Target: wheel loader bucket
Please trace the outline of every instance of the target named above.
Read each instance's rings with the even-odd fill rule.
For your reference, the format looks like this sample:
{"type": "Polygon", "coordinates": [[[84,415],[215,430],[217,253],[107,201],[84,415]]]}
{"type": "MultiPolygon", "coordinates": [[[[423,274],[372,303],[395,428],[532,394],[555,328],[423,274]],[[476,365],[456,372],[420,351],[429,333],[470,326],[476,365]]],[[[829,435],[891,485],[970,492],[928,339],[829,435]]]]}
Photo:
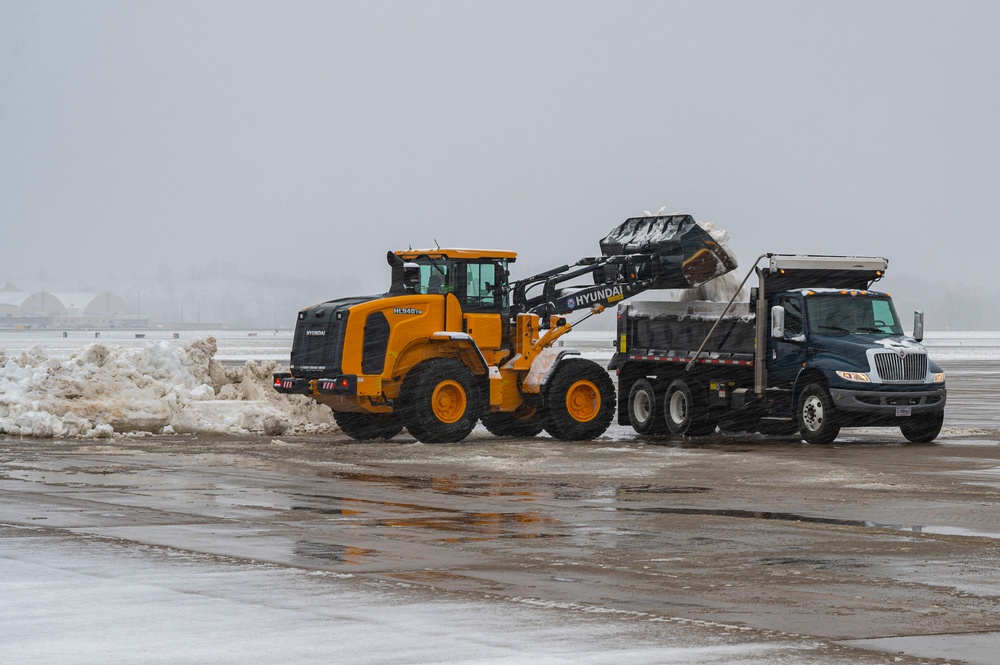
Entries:
{"type": "Polygon", "coordinates": [[[607,257],[621,256],[632,257],[639,262],[643,270],[654,282],[653,288],[693,288],[731,271],[737,267],[737,262],[711,235],[689,215],[668,215],[630,218],[612,230],[600,243],[603,255],[607,257]]]}

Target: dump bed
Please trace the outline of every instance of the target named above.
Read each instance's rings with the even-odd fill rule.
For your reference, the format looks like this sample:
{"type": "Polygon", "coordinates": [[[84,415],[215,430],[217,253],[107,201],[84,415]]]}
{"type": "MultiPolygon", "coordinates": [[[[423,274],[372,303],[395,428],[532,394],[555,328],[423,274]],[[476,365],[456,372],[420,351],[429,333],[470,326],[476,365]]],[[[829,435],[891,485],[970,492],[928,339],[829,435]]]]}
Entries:
{"type": "MultiPolygon", "coordinates": [[[[619,307],[619,352],[676,357],[688,357],[694,355],[725,308],[726,304],[700,301],[684,302],[660,302],[650,301],[624,304],[619,307]]],[[[702,352],[704,358],[721,357],[737,359],[752,359],[754,351],[755,323],[747,303],[735,303],[710,336],[702,352]]]]}

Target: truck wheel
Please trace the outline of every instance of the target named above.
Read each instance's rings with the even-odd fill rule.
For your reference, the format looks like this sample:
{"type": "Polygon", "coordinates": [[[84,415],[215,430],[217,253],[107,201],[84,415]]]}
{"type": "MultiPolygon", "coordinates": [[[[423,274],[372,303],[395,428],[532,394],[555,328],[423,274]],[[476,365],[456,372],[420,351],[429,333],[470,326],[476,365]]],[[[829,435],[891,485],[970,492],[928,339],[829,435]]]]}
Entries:
{"type": "Polygon", "coordinates": [[[689,436],[701,436],[713,433],[716,428],[716,422],[705,415],[706,407],[701,400],[696,401],[687,381],[680,379],[676,379],[668,386],[664,399],[664,415],[666,425],[670,432],[676,435],[689,436]]]}
{"type": "Polygon", "coordinates": [[[472,431],[479,417],[479,399],[474,377],[468,367],[454,359],[433,359],[416,366],[404,380],[400,394],[402,421],[410,433],[419,441],[426,443],[444,443],[460,441],[472,431]]]}
{"type": "Polygon", "coordinates": [[[944,411],[933,413],[915,415],[900,421],[900,428],[903,435],[908,441],[915,443],[928,443],[933,441],[940,433],[943,424],[944,416],[944,411]]]}
{"type": "Polygon", "coordinates": [[[815,383],[807,386],[802,392],[798,401],[797,417],[801,436],[807,443],[822,444],[832,443],[839,434],[840,426],[829,392],[823,385],[815,383]]]}
{"type": "Polygon", "coordinates": [[[355,440],[362,440],[391,439],[402,431],[403,425],[398,415],[394,413],[382,414],[355,412],[333,412],[334,419],[338,426],[346,435],[355,440]]]}
{"type": "Polygon", "coordinates": [[[547,414],[545,430],[554,437],[563,440],[591,440],[603,434],[609,426],[614,415],[616,402],[614,386],[606,371],[594,362],[580,358],[570,358],[557,365],[554,376],[548,384],[544,393],[547,414]]]}
{"type": "Polygon", "coordinates": [[[628,396],[628,414],[631,425],[636,432],[649,435],[664,434],[668,432],[662,413],[662,403],[659,395],[652,384],[648,379],[643,378],[635,381],[628,396]]]}
{"type": "Polygon", "coordinates": [[[543,417],[535,408],[526,406],[523,410],[519,410],[512,413],[504,412],[491,413],[482,417],[481,422],[488,431],[498,437],[507,437],[528,438],[536,436],[544,429],[545,422],[543,417]]]}

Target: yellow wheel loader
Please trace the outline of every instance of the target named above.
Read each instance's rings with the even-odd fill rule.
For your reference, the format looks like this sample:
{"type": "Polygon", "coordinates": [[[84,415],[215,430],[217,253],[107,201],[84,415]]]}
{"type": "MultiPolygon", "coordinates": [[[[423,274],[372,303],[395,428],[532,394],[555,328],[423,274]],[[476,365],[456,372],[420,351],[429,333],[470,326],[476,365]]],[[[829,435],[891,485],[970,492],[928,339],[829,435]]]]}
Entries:
{"type": "Polygon", "coordinates": [[[608,371],[573,350],[552,345],[576,324],[612,304],[653,288],[692,288],[736,268],[735,260],[688,214],[627,219],[600,242],[602,253],[512,283],[509,270],[517,255],[510,251],[455,249],[404,250],[387,253],[392,279],[388,292],[377,296],[342,298],[315,305],[299,311],[288,372],[274,374],[274,388],[280,392],[307,394],[330,408],[340,429],[356,440],[391,439],[405,427],[418,441],[429,443],[456,442],[466,437],[479,421],[496,436],[532,437],[544,430],[561,440],[589,440],[604,434],[615,413],[616,392],[608,371]],[[564,318],[576,312],[584,316],[572,324],[564,318]]]}

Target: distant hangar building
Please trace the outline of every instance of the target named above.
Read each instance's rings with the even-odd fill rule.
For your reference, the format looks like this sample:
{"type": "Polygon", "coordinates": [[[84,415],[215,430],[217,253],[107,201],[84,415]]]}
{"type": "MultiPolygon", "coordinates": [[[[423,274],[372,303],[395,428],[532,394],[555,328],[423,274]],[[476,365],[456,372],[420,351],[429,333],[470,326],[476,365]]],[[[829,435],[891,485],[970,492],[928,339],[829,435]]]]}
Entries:
{"type": "Polygon", "coordinates": [[[109,291],[98,293],[83,292],[73,293],[55,293],[44,291],[30,293],[17,290],[13,284],[8,282],[0,286],[0,325],[13,326],[20,325],[62,327],[106,327],[112,325],[114,319],[128,315],[128,304],[119,296],[109,291]]]}

